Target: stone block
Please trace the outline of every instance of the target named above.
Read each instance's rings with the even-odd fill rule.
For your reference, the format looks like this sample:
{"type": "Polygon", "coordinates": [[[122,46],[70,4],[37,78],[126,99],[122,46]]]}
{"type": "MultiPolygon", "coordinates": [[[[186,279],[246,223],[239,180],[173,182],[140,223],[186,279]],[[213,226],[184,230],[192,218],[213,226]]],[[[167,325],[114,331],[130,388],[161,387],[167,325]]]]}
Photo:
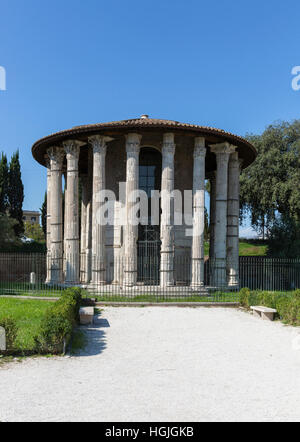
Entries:
{"type": "Polygon", "coordinates": [[[6,351],[6,333],[4,328],[2,327],[0,327],[0,351],[6,351]]]}
{"type": "Polygon", "coordinates": [[[80,318],[80,324],[83,325],[88,325],[93,324],[94,314],[94,308],[92,307],[83,307],[82,309],[81,307],[79,312],[80,318]]]}

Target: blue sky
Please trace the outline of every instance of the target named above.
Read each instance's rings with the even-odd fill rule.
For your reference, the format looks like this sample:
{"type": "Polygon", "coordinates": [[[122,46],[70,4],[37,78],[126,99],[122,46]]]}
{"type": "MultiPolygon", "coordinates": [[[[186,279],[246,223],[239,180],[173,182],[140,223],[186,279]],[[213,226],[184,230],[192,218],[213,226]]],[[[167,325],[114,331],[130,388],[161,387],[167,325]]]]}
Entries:
{"type": "Polygon", "coordinates": [[[278,119],[291,120],[300,117],[300,93],[291,88],[293,66],[300,65],[300,3],[295,1],[243,1],[159,0],[144,1],[62,0],[0,0],[0,65],[7,70],[7,91],[0,91],[0,148],[10,156],[16,149],[20,148],[25,195],[24,209],[40,209],[46,185],[45,170],[35,163],[31,155],[31,145],[38,139],[53,132],[80,124],[134,118],[146,113],[152,116],[219,127],[241,135],[251,132],[259,133],[270,123],[278,119]]]}

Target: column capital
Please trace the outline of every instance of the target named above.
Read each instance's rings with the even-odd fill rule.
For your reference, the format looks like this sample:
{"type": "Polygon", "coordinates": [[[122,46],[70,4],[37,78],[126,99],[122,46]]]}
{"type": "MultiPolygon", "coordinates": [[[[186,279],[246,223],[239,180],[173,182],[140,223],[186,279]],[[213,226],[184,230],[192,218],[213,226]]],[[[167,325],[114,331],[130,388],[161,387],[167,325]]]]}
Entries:
{"type": "Polygon", "coordinates": [[[50,169],[51,167],[51,163],[49,154],[45,154],[44,157],[47,169],[50,169]]]}
{"type": "Polygon", "coordinates": [[[206,138],[200,137],[196,137],[198,138],[195,138],[194,158],[205,157],[206,155],[205,139],[206,138]]]}
{"type": "Polygon", "coordinates": [[[142,135],[135,133],[130,133],[126,135],[126,149],[127,153],[132,153],[136,154],[139,153],[140,149],[141,142],[142,138],[142,135]]]}
{"type": "Polygon", "coordinates": [[[236,146],[234,146],[227,142],[223,142],[225,143],[213,144],[215,145],[210,145],[211,152],[215,153],[217,155],[221,154],[225,154],[229,155],[235,152],[236,148],[236,146]]]}
{"type": "Polygon", "coordinates": [[[58,169],[62,169],[63,162],[65,155],[64,151],[62,148],[55,146],[53,146],[47,150],[47,153],[49,157],[49,159],[52,164],[51,169],[53,165],[58,169]]]}
{"type": "Polygon", "coordinates": [[[63,146],[68,159],[69,155],[70,157],[74,157],[77,159],[79,159],[80,149],[80,147],[84,145],[85,143],[75,140],[68,140],[64,142],[63,141],[63,146]]]}
{"type": "Polygon", "coordinates": [[[176,144],[175,144],[174,140],[175,138],[173,133],[166,133],[163,135],[163,139],[162,150],[163,154],[168,154],[175,155],[176,144]]]}
{"type": "Polygon", "coordinates": [[[106,154],[107,148],[107,143],[114,140],[113,139],[113,138],[106,136],[99,135],[95,135],[88,138],[88,142],[89,142],[93,149],[93,153],[99,153],[106,154]]]}
{"type": "Polygon", "coordinates": [[[234,152],[230,154],[230,162],[234,163],[234,162],[238,163],[239,159],[237,150],[236,152],[235,150],[234,152]]]}

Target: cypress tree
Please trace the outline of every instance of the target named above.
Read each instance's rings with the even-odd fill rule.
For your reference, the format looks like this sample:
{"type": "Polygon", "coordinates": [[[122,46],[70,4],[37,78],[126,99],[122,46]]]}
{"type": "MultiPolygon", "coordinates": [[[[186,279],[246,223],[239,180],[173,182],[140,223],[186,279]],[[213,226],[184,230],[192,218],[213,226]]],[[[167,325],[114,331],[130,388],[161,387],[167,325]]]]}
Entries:
{"type": "Polygon", "coordinates": [[[42,228],[45,236],[46,238],[47,230],[47,191],[45,194],[44,201],[40,210],[41,212],[41,218],[42,228]]]}
{"type": "Polygon", "coordinates": [[[15,227],[15,232],[18,237],[24,232],[23,213],[24,187],[22,182],[21,173],[21,169],[19,159],[19,150],[12,156],[9,167],[9,178],[8,182],[9,184],[8,188],[9,210],[9,214],[11,218],[16,219],[17,223],[15,227]]]}
{"type": "Polygon", "coordinates": [[[8,178],[9,172],[7,159],[6,154],[2,153],[0,161],[0,213],[5,214],[8,208],[8,178]]]}

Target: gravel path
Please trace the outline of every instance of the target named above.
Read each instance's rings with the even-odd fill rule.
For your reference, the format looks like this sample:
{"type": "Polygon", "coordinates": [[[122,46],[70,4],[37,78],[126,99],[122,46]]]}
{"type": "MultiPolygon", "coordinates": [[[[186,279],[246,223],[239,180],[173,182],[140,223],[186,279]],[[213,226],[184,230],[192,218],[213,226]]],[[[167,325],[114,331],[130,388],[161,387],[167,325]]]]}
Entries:
{"type": "Polygon", "coordinates": [[[90,345],[77,357],[29,359],[22,363],[13,363],[0,368],[0,421],[189,421],[261,421],[300,420],[300,330],[274,323],[262,321],[236,309],[214,308],[104,308],[94,327],[87,329],[90,345]]]}

